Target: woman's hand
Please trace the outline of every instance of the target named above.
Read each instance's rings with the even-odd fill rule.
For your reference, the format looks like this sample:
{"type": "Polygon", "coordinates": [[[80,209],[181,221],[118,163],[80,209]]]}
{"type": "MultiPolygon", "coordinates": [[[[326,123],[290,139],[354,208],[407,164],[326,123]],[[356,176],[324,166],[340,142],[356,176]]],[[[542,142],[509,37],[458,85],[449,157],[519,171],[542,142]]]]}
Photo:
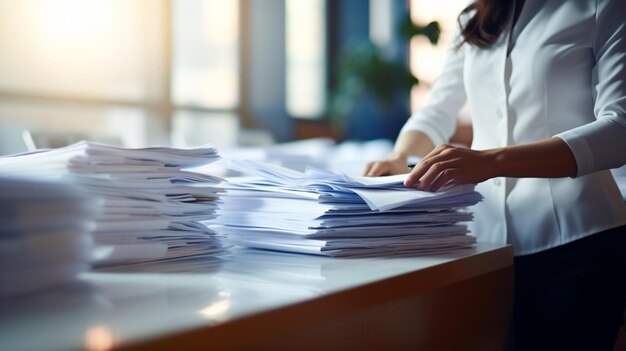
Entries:
{"type": "Polygon", "coordinates": [[[433,143],[427,135],[419,131],[407,131],[400,134],[397,139],[392,152],[388,155],[387,159],[368,163],[363,174],[366,176],[377,176],[401,174],[408,173],[410,169],[407,164],[409,156],[414,156],[421,157],[427,154],[434,148],[433,143]]]}
{"type": "Polygon", "coordinates": [[[466,148],[453,146],[444,144],[439,146],[425,156],[411,172],[404,182],[405,187],[415,187],[419,190],[425,190],[436,191],[449,181],[455,181],[465,183],[478,183],[497,176],[499,171],[498,153],[497,149],[492,150],[478,151],[466,148]]]}
{"type": "Polygon", "coordinates": [[[406,158],[399,157],[397,158],[390,158],[386,160],[375,161],[368,163],[364,171],[363,176],[376,176],[391,175],[407,173],[411,170],[408,166],[406,158]]]}

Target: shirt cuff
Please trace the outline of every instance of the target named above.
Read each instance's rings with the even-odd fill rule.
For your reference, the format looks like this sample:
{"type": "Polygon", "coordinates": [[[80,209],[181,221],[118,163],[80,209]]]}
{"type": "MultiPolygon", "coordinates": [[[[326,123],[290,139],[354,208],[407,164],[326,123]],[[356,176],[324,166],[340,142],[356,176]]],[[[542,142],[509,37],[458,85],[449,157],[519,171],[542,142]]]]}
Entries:
{"type": "Polygon", "coordinates": [[[575,177],[577,177],[588,174],[594,171],[594,167],[593,154],[589,145],[584,137],[575,130],[570,130],[560,133],[554,136],[563,140],[569,147],[575,159],[577,167],[577,173],[575,177]]]}

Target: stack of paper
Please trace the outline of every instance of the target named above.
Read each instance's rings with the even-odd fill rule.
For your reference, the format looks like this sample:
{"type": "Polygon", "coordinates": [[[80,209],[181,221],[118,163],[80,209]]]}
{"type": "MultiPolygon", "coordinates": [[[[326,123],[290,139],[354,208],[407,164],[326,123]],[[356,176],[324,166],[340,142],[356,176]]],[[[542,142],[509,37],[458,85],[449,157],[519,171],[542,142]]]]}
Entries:
{"type": "Polygon", "coordinates": [[[184,168],[204,165],[219,159],[216,150],[211,146],[188,149],[180,149],[165,147],[153,147],[141,149],[123,148],[87,142],[80,142],[64,148],[0,158],[0,170],[17,174],[38,174],[43,177],[71,177],[72,182],[81,185],[92,195],[103,200],[103,212],[97,219],[93,237],[96,244],[95,263],[101,265],[176,258],[219,253],[224,249],[214,231],[198,222],[215,217],[219,196],[224,190],[217,184],[223,180],[208,175],[185,171],[184,168]]]}
{"type": "Polygon", "coordinates": [[[1,176],[0,184],[0,297],[5,297],[30,292],[72,280],[81,272],[89,269],[91,239],[88,233],[92,225],[91,220],[98,211],[97,203],[76,187],[61,182],[47,182],[1,176]]]}
{"type": "Polygon", "coordinates": [[[482,199],[471,184],[451,185],[437,192],[430,192],[404,188],[402,183],[406,175],[373,178],[367,177],[353,177],[339,173],[308,168],[304,173],[269,164],[250,161],[232,161],[231,165],[235,170],[255,176],[250,178],[231,179],[227,186],[228,192],[220,209],[218,218],[214,221],[233,243],[243,246],[293,252],[333,256],[352,256],[418,254],[448,251],[471,246],[476,239],[468,234],[467,226],[460,223],[472,220],[472,214],[463,210],[466,206],[474,205],[482,199]]]}

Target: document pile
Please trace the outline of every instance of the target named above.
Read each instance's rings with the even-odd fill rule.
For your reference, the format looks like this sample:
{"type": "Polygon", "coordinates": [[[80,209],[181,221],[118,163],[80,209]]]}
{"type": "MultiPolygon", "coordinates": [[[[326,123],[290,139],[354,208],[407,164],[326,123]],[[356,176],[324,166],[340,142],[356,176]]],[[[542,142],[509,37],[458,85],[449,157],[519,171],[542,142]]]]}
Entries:
{"type": "Polygon", "coordinates": [[[1,176],[0,184],[0,298],[30,292],[73,280],[80,272],[88,270],[90,262],[91,238],[89,234],[92,219],[98,211],[97,203],[91,199],[77,187],[58,182],[50,182],[1,176]]]}
{"type": "Polygon", "coordinates": [[[213,254],[223,252],[224,248],[214,231],[198,221],[214,218],[219,197],[224,191],[218,185],[222,180],[213,176],[187,171],[183,168],[205,165],[219,159],[216,149],[211,146],[187,149],[163,147],[152,147],[140,149],[123,148],[88,142],[80,142],[64,148],[0,158],[0,171],[10,172],[14,174],[38,174],[45,177],[70,178],[72,182],[81,185],[92,195],[102,199],[102,213],[97,218],[93,238],[96,244],[94,253],[95,265],[105,265],[213,254]]]}
{"type": "Polygon", "coordinates": [[[483,198],[471,184],[451,185],[435,193],[404,188],[402,182],[406,175],[373,178],[349,176],[341,173],[308,168],[304,173],[265,163],[241,160],[230,162],[234,170],[254,176],[254,178],[232,178],[226,186],[227,193],[217,219],[211,222],[219,224],[216,229],[226,234],[232,243],[242,246],[275,250],[331,256],[370,256],[435,253],[470,247],[476,239],[468,234],[467,226],[459,222],[472,220],[472,214],[461,210],[465,207],[476,204],[483,198]]]}

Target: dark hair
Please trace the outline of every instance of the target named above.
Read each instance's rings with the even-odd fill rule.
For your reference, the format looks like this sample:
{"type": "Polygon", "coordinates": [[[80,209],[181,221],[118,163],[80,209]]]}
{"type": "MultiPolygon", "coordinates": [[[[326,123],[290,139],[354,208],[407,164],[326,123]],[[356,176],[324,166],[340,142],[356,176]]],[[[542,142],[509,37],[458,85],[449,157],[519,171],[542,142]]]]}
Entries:
{"type": "Polygon", "coordinates": [[[465,42],[480,48],[487,48],[493,44],[504,30],[509,19],[509,14],[512,7],[515,3],[515,0],[478,0],[465,8],[458,17],[458,21],[463,39],[459,44],[459,48],[465,42]],[[460,19],[467,14],[472,16],[464,25],[460,19]]]}

